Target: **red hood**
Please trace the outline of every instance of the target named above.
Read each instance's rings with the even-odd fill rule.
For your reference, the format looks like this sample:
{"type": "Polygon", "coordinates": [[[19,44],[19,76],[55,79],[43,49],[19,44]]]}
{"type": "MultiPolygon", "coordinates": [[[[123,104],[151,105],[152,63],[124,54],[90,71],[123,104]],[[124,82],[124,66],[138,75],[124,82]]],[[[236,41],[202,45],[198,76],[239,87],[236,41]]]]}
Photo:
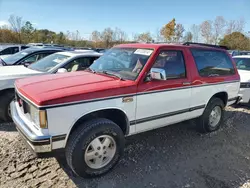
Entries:
{"type": "Polygon", "coordinates": [[[135,93],[136,89],[134,81],[128,81],[130,80],[123,81],[116,78],[110,77],[105,75],[95,74],[89,72],[85,72],[66,73],[53,75],[35,76],[28,78],[21,79],[17,80],[15,84],[18,91],[23,95],[39,106],[48,105],[60,104],[64,103],[88,100],[102,98],[126,94],[135,93]]]}

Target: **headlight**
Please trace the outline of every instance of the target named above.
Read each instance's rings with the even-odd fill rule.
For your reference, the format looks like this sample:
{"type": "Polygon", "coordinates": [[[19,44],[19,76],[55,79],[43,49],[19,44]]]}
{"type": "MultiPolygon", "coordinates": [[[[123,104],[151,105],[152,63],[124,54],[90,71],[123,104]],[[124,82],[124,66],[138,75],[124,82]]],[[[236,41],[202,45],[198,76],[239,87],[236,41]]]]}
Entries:
{"type": "Polygon", "coordinates": [[[36,109],[33,105],[30,105],[30,115],[32,120],[35,124],[41,128],[45,129],[46,127],[47,129],[47,118],[46,111],[44,110],[40,110],[36,109]]]}

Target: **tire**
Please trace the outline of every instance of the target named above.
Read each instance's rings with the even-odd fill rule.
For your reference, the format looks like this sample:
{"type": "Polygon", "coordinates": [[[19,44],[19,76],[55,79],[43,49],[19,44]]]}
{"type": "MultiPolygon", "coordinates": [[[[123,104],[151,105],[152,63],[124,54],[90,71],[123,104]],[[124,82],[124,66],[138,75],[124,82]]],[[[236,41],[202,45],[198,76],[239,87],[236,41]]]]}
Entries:
{"type": "MultiPolygon", "coordinates": [[[[84,123],[81,125],[71,134],[67,143],[65,153],[67,162],[69,166],[76,175],[87,178],[88,177],[100,176],[106,173],[112,169],[117,163],[122,155],[124,151],[124,147],[125,143],[124,135],[121,129],[118,125],[111,121],[107,119],[101,118],[97,118],[99,119],[94,119],[84,123]],[[116,149],[111,160],[104,166],[97,168],[92,167],[93,165],[90,161],[86,162],[86,152],[89,150],[91,142],[99,137],[104,135],[111,138],[112,138],[115,143],[116,149]]],[[[103,150],[99,151],[99,158],[102,154],[104,157],[104,145],[103,145],[103,150]]],[[[94,161],[93,164],[97,160],[96,155],[94,161]]],[[[99,147],[94,151],[95,155],[97,150],[99,147]]],[[[107,149],[111,147],[105,148],[107,149]]]]}
{"type": "Polygon", "coordinates": [[[0,96],[0,119],[5,122],[12,122],[12,119],[9,113],[9,106],[13,99],[14,99],[15,95],[14,96],[14,91],[8,91],[6,92],[0,96]]]}
{"type": "Polygon", "coordinates": [[[204,111],[202,116],[198,118],[197,124],[197,128],[199,132],[203,133],[207,133],[215,131],[219,129],[223,120],[224,114],[224,108],[225,106],[222,100],[218,98],[212,98],[208,103],[204,111]],[[210,121],[210,115],[214,109],[217,109],[217,111],[219,106],[221,113],[219,120],[215,121],[215,124],[212,124],[210,121]]]}

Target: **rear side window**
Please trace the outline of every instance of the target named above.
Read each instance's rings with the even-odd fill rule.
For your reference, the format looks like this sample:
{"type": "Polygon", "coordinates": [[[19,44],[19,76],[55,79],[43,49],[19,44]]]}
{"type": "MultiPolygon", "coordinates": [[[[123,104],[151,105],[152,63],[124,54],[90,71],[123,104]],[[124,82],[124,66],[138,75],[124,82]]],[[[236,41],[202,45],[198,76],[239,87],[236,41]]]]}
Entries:
{"type": "Polygon", "coordinates": [[[225,52],[215,50],[195,49],[191,49],[192,54],[194,58],[200,76],[205,77],[218,76],[222,76],[233,75],[235,72],[234,67],[231,60],[225,52]]]}

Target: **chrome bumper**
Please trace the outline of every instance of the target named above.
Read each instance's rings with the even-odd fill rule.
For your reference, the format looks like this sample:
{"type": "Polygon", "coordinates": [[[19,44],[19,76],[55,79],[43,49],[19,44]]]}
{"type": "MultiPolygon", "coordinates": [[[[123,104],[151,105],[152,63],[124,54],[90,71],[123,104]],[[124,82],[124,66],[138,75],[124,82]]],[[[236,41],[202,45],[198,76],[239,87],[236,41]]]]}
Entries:
{"type": "Polygon", "coordinates": [[[51,136],[39,136],[34,133],[25,123],[21,118],[18,113],[15,102],[12,102],[11,105],[11,115],[14,122],[18,131],[29,145],[34,151],[34,152],[39,153],[49,152],[52,151],[52,147],[51,136]]]}

